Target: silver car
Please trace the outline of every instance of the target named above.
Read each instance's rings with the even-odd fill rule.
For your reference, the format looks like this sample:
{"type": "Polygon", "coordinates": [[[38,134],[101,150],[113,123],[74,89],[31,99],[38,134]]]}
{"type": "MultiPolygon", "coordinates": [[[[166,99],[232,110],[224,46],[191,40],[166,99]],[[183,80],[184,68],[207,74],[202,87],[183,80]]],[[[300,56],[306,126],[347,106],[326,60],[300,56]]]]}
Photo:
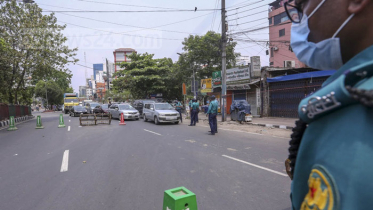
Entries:
{"type": "Polygon", "coordinates": [[[143,117],[144,121],[149,121],[147,120],[153,121],[158,125],[159,123],[166,122],[171,122],[177,124],[179,123],[180,117],[179,112],[176,111],[170,104],[166,103],[147,102],[145,103],[144,104],[143,113],[143,117]]]}
{"type": "Polygon", "coordinates": [[[112,118],[116,118],[120,119],[121,115],[122,112],[124,116],[124,119],[132,119],[139,120],[139,112],[129,104],[112,104],[108,110],[109,114],[110,112],[112,116],[112,118]]]}

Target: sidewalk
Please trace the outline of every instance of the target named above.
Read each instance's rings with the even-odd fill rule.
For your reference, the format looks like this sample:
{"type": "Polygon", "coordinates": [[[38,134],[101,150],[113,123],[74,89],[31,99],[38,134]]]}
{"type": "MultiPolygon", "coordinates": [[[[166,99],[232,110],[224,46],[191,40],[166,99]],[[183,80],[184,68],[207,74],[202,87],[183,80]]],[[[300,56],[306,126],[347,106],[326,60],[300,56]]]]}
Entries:
{"type": "MultiPolygon", "coordinates": [[[[285,129],[291,129],[296,126],[295,125],[296,118],[282,118],[270,117],[267,117],[263,118],[254,118],[253,117],[252,122],[246,122],[245,124],[262,126],[265,127],[269,127],[285,129]]],[[[200,120],[208,120],[208,116],[207,118],[206,115],[202,113],[200,113],[198,117],[199,117],[200,120]]],[[[220,113],[217,117],[219,123],[220,121],[221,123],[221,117],[220,113]]],[[[231,119],[230,115],[227,115],[227,122],[228,122],[232,121],[229,119],[231,119]]]]}

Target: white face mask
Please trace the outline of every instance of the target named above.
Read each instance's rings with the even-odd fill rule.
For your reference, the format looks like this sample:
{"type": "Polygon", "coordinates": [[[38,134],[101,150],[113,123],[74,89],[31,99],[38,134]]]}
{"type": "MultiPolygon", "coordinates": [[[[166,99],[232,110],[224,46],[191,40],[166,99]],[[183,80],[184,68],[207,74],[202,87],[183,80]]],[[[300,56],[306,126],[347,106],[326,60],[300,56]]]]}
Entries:
{"type": "Polygon", "coordinates": [[[308,66],[316,69],[325,70],[335,70],[340,68],[343,64],[340,45],[340,39],[335,37],[353,17],[355,15],[353,14],[343,23],[335,33],[332,38],[327,39],[317,43],[309,42],[308,38],[310,31],[308,24],[308,20],[323,4],[327,0],[323,0],[308,17],[304,13],[300,23],[293,23],[291,30],[291,46],[293,51],[299,60],[304,63],[308,66]]]}

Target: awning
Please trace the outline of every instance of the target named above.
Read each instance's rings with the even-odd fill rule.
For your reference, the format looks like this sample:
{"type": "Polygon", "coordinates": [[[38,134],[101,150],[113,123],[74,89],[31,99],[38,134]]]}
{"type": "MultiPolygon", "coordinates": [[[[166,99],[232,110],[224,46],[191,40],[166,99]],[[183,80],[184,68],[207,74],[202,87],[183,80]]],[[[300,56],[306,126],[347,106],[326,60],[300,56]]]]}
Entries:
{"type": "Polygon", "coordinates": [[[335,70],[327,70],[323,71],[318,71],[303,73],[289,75],[276,77],[272,78],[267,78],[267,81],[268,83],[275,82],[287,81],[296,80],[309,78],[324,77],[328,77],[332,75],[337,71],[335,70]]]}

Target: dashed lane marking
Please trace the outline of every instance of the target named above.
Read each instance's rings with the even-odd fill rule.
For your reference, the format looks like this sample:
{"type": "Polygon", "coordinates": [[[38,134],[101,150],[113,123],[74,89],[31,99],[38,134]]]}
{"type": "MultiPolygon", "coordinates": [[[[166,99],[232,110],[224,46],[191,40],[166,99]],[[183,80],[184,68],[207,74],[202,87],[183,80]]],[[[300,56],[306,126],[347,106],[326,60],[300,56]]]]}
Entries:
{"type": "Polygon", "coordinates": [[[68,126],[68,131],[70,131],[70,126],[68,126]]]}
{"type": "Polygon", "coordinates": [[[144,129],[144,131],[152,133],[156,135],[162,136],[161,135],[161,134],[148,130],[144,129]]]}
{"type": "Polygon", "coordinates": [[[288,175],[284,173],[279,172],[268,168],[264,167],[251,163],[245,161],[232,157],[225,155],[221,155],[224,157],[240,162],[254,167],[264,170],[277,174],[283,176],[287,177],[288,175]]]}
{"type": "Polygon", "coordinates": [[[64,172],[68,171],[68,166],[69,154],[69,150],[65,150],[63,156],[61,168],[60,172],[64,172]]]}

